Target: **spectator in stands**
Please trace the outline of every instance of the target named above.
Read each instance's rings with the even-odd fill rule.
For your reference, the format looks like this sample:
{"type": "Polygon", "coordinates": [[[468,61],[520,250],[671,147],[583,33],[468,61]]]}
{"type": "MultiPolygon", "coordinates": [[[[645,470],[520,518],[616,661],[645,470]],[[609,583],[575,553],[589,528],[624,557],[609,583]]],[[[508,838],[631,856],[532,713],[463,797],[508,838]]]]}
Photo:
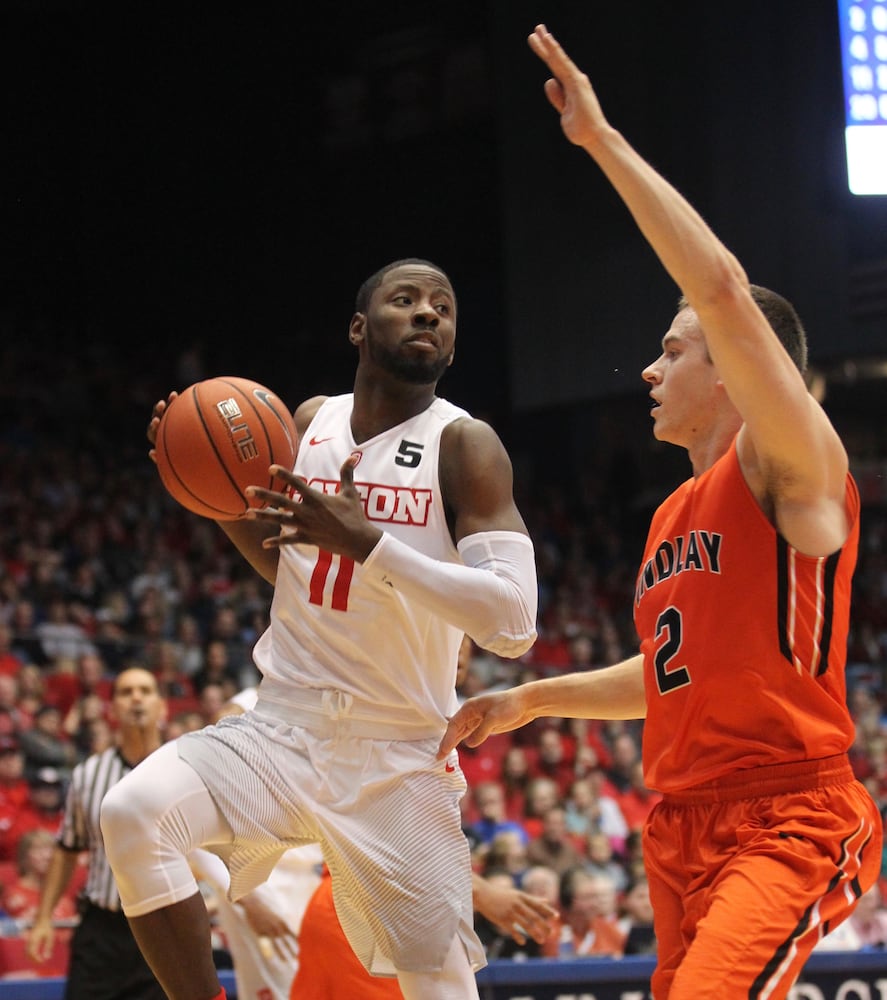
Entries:
{"type": "Polygon", "coordinates": [[[617,892],[623,890],[628,883],[628,877],[626,869],[616,857],[610,840],[603,832],[591,832],[586,839],[586,852],[587,856],[584,862],[585,869],[592,875],[599,875],[609,879],[613,884],[617,892]]]}
{"type": "Polygon", "coordinates": [[[62,818],[65,789],[65,779],[60,771],[50,767],[44,767],[37,770],[28,780],[29,796],[19,809],[8,833],[6,848],[9,852],[8,857],[14,857],[19,840],[25,833],[35,829],[43,829],[53,834],[57,832],[62,818]]]}
{"type": "Polygon", "coordinates": [[[31,776],[44,768],[54,768],[68,775],[79,759],[77,749],[67,737],[62,727],[63,719],[61,710],[53,704],[44,704],[35,713],[33,726],[20,734],[19,740],[24,754],[26,775],[31,776]]]}
{"type": "Polygon", "coordinates": [[[83,627],[72,620],[67,601],[58,595],[49,602],[46,619],[36,625],[35,631],[40,643],[45,662],[51,662],[61,659],[77,660],[81,654],[95,648],[83,627]]]}
{"type": "Polygon", "coordinates": [[[566,821],[566,811],[561,805],[555,805],[546,812],[542,818],[542,829],[539,835],[531,838],[526,848],[526,858],[531,865],[545,865],[556,871],[559,875],[582,862],[583,858],[567,828],[566,821]]]}
{"type": "Polygon", "coordinates": [[[616,891],[612,881],[601,875],[592,875],[582,866],[568,870],[561,877],[560,896],[562,920],[563,924],[559,950],[560,958],[571,958],[592,955],[619,957],[623,954],[624,938],[615,920],[615,907],[616,891]]]}
{"type": "Polygon", "coordinates": [[[218,638],[205,643],[205,664],[192,676],[192,682],[195,694],[199,696],[205,686],[212,683],[221,685],[224,692],[223,703],[236,695],[240,689],[238,672],[230,662],[227,644],[218,638]]]}
{"type": "Polygon", "coordinates": [[[607,768],[610,763],[610,753],[603,735],[603,725],[600,720],[578,719],[566,719],[564,723],[564,730],[575,746],[575,777],[582,777],[589,771],[596,768],[607,768]]]}
{"type": "Polygon", "coordinates": [[[481,844],[490,845],[498,834],[508,831],[517,833],[522,843],[526,844],[529,838],[523,826],[519,823],[508,819],[506,812],[504,791],[499,781],[483,781],[472,789],[474,803],[478,818],[471,825],[471,832],[481,844]]]}
{"type": "Polygon", "coordinates": [[[599,767],[589,772],[585,777],[576,779],[570,787],[565,803],[567,828],[571,834],[585,837],[598,832],[605,834],[616,851],[621,851],[629,831],[628,825],[616,799],[598,791],[604,785],[603,772],[599,767]]]}
{"type": "Polygon", "coordinates": [[[624,955],[641,954],[656,954],[657,944],[653,924],[653,910],[649,893],[649,886],[645,876],[632,880],[626,887],[619,901],[619,915],[617,923],[625,938],[624,955]]]}
{"type": "Polygon", "coordinates": [[[191,679],[181,667],[181,646],[170,640],[165,640],[158,644],[153,660],[145,664],[156,677],[162,696],[169,702],[174,702],[194,699],[195,695],[191,679]]]}
{"type": "Polygon", "coordinates": [[[205,652],[203,639],[197,618],[193,614],[185,613],[179,617],[173,642],[176,650],[176,656],[181,670],[187,677],[192,678],[203,667],[205,660],[205,652]]]}
{"type": "Polygon", "coordinates": [[[559,785],[554,779],[546,776],[532,777],[527,787],[524,811],[522,822],[523,827],[529,837],[538,837],[542,831],[543,818],[550,809],[562,803],[559,785]]]}
{"type": "Polygon", "coordinates": [[[45,703],[45,679],[42,669],[34,663],[26,663],[19,674],[18,681],[19,687],[17,707],[21,717],[19,725],[19,732],[33,726],[36,715],[39,710],[45,703]]]}
{"type": "Polygon", "coordinates": [[[252,658],[252,647],[245,642],[236,609],[227,604],[223,604],[218,607],[210,624],[209,635],[211,642],[222,642],[226,648],[226,659],[229,669],[235,680],[237,691],[254,686],[258,681],[260,676],[252,658]]]}
{"type": "Polygon", "coordinates": [[[28,784],[24,777],[24,759],[15,736],[2,735],[0,739],[0,861],[12,861],[15,856],[15,826],[22,808],[28,800],[30,794],[28,784]]]}
{"type": "Polygon", "coordinates": [[[13,632],[10,626],[4,621],[0,620],[0,675],[16,677],[24,664],[20,656],[13,648],[13,632]]]}
{"type": "Polygon", "coordinates": [[[634,765],[640,760],[640,750],[639,743],[631,732],[624,730],[615,735],[612,741],[611,762],[610,766],[607,770],[607,780],[620,794],[629,791],[632,786],[634,765]]]}
{"type": "Polygon", "coordinates": [[[501,831],[494,836],[481,856],[481,874],[485,877],[491,872],[507,872],[511,878],[513,886],[518,886],[529,865],[525,841],[520,831],[510,829],[501,831]]]}
{"type": "Polygon", "coordinates": [[[575,747],[573,741],[568,739],[557,724],[550,724],[541,729],[538,735],[535,758],[531,766],[531,773],[534,778],[549,778],[556,784],[558,799],[564,798],[575,776],[575,747]]]}
{"type": "Polygon", "coordinates": [[[37,630],[38,622],[37,610],[33,601],[21,597],[15,604],[12,611],[11,623],[13,632],[13,638],[11,646],[12,651],[24,664],[33,664],[39,667],[46,665],[50,659],[46,653],[37,630]]]}
{"type": "Polygon", "coordinates": [[[505,807],[508,818],[520,822],[525,814],[526,792],[530,780],[529,761],[526,748],[521,746],[512,746],[506,752],[502,760],[499,780],[505,795],[505,807]]]}
{"type": "Polygon", "coordinates": [[[549,936],[540,943],[540,957],[554,958],[559,956],[561,929],[562,925],[560,913],[560,874],[546,865],[531,865],[521,876],[520,888],[526,893],[545,901],[557,915],[553,920],[552,930],[549,936]]]}
{"type": "Polygon", "coordinates": [[[95,722],[104,720],[108,705],[107,700],[97,693],[88,693],[75,702],[64,717],[62,728],[77,751],[78,760],[82,760],[92,752],[93,726],[95,722]]]}
{"type": "MultiPolygon", "coordinates": [[[[0,904],[9,916],[23,922],[32,922],[36,915],[41,894],[55,848],[55,836],[47,830],[38,827],[25,833],[19,839],[16,850],[16,862],[17,876],[10,884],[3,887],[0,904]]],[[[60,897],[52,911],[52,920],[57,921],[66,920],[71,921],[77,916],[75,898],[67,893],[60,897]]]]}
{"type": "Polygon", "coordinates": [[[21,710],[18,703],[20,687],[18,678],[20,674],[15,676],[0,674],[0,736],[16,738],[20,731],[30,726],[33,720],[21,710]]]}

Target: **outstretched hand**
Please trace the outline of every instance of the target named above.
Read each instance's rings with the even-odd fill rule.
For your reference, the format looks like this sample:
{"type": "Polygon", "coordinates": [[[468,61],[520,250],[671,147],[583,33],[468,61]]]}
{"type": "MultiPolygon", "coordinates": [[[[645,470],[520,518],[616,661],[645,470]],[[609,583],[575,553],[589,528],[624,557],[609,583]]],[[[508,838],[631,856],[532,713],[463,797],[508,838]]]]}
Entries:
{"type": "Polygon", "coordinates": [[[437,757],[442,760],[461,742],[470,747],[478,746],[491,735],[516,729],[532,721],[535,716],[523,706],[519,687],[505,691],[483,694],[467,700],[451,718],[439,746],[437,757]]]}
{"type": "Polygon", "coordinates": [[[340,471],[340,487],[336,494],[328,494],[310,486],[305,479],[278,465],[272,465],[269,470],[272,476],[287,483],[289,488],[285,494],[256,486],[246,487],[247,496],[264,501],[268,506],[259,509],[251,508],[246,515],[248,519],[265,521],[280,526],[281,534],[264,539],[263,546],[269,548],[304,543],[363,562],[381,537],[381,531],[366,518],[360,494],[354,485],[353,471],[358,459],[352,454],[343,464],[340,471]]]}
{"type": "Polygon", "coordinates": [[[565,135],[572,143],[586,148],[594,143],[598,134],[609,127],[587,75],[579,69],[544,25],[538,25],[528,39],[530,48],[546,64],[554,76],[544,84],[545,93],[549,101],[561,116],[561,124],[565,135]]]}

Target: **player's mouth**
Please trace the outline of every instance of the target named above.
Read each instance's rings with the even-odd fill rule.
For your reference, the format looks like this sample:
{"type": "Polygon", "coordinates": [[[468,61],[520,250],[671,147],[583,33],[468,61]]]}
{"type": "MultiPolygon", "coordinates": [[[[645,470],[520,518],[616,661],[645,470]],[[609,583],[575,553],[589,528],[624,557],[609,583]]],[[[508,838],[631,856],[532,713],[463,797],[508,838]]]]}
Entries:
{"type": "Polygon", "coordinates": [[[424,332],[413,336],[407,339],[406,344],[411,347],[414,347],[422,351],[439,351],[439,344],[435,336],[429,332],[424,332]]]}

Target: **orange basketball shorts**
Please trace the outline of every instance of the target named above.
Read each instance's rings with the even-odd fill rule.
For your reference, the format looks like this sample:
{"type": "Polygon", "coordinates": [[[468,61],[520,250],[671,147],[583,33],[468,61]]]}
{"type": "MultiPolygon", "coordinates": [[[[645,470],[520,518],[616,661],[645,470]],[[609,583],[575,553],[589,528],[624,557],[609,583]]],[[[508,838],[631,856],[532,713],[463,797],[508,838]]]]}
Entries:
{"type": "Polygon", "coordinates": [[[860,895],[878,878],[881,862],[882,822],[878,808],[864,787],[856,781],[845,755],[823,759],[747,770],[708,785],[666,796],[651,813],[644,831],[644,858],[655,916],[659,960],[650,985],[655,1000],[695,1000],[702,995],[722,1000],[777,1000],[786,996],[817,941],[852,912],[860,895]]]}

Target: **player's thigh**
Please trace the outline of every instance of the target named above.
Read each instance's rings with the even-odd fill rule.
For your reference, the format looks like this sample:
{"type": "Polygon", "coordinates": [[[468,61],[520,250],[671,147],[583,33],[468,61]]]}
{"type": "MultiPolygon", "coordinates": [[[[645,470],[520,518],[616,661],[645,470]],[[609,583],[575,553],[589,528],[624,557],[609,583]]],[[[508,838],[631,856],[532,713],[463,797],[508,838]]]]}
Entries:
{"type": "Polygon", "coordinates": [[[669,1000],[690,1000],[699,996],[701,987],[706,995],[722,997],[766,997],[775,1000],[786,995],[819,937],[821,923],[830,920],[837,922],[848,914],[847,892],[834,863],[818,844],[770,832],[751,850],[740,851],[711,885],[685,900],[685,911],[695,915],[692,937],[667,993],[669,1000]]]}

